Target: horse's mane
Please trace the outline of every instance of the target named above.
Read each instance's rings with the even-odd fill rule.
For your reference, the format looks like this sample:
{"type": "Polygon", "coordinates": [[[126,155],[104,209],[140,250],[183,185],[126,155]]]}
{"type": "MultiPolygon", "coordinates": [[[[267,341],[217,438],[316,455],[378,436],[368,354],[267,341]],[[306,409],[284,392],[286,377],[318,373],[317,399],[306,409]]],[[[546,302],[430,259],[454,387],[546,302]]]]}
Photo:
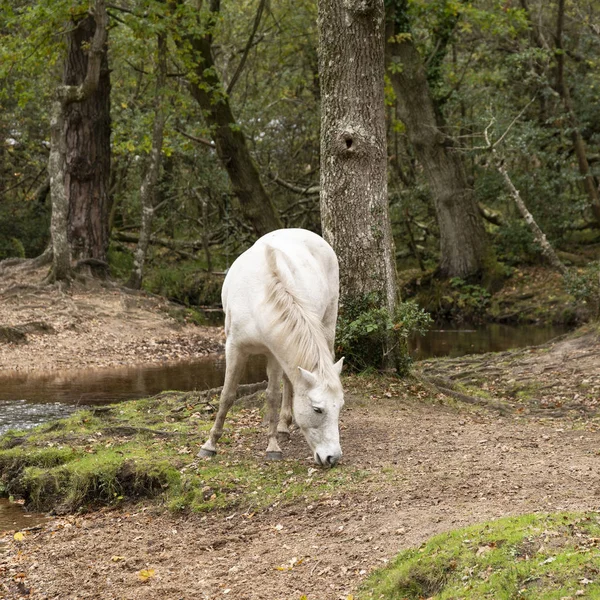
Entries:
{"type": "Polygon", "coordinates": [[[285,284],[277,266],[276,249],[267,245],[265,251],[269,277],[268,277],[266,301],[273,310],[272,324],[272,333],[276,336],[277,346],[282,349],[294,370],[299,366],[309,371],[313,372],[326,381],[335,381],[332,357],[321,319],[297,294],[293,287],[285,284]]]}

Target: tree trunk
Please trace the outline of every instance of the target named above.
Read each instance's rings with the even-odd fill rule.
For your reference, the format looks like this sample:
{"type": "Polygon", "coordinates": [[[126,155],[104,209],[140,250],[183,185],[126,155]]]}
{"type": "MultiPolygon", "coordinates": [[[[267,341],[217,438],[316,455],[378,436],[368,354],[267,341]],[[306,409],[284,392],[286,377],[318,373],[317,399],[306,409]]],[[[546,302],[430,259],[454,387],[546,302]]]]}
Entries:
{"type": "MultiPolygon", "coordinates": [[[[212,54],[212,26],[207,24],[208,30],[204,35],[192,35],[187,38],[192,50],[193,69],[194,75],[189,81],[189,87],[192,95],[202,109],[204,117],[211,130],[217,153],[230,178],[233,191],[239,202],[243,217],[259,236],[283,226],[271,199],[264,188],[257,168],[249,152],[244,134],[236,122],[226,93],[223,88],[212,54]]],[[[214,2],[213,13],[218,11],[218,3],[214,2]]]]}
{"type": "Polygon", "coordinates": [[[518,190],[512,181],[505,166],[504,162],[497,154],[496,150],[492,149],[495,167],[502,176],[507,187],[521,215],[527,224],[534,238],[535,242],[539,245],[543,255],[554,269],[558,271],[562,274],[566,274],[567,270],[548,241],[545,235],[538,225],[522,199],[518,190]]]}
{"type": "Polygon", "coordinates": [[[378,296],[382,305],[393,315],[397,304],[397,289],[394,247],[388,210],[387,185],[387,158],[384,95],[384,49],[385,17],[383,0],[322,0],[319,4],[320,77],[321,87],[321,214],[323,235],[335,250],[340,262],[340,305],[343,310],[373,294],[378,296]]]}
{"type": "Polygon", "coordinates": [[[477,205],[472,187],[468,184],[465,169],[460,155],[452,149],[452,142],[442,131],[421,57],[408,30],[405,2],[396,0],[388,5],[387,55],[390,75],[397,101],[398,115],[405,125],[408,137],[422,166],[431,191],[440,232],[440,274],[445,277],[459,277],[464,278],[484,273],[491,265],[493,254],[477,205]]]}
{"type": "Polygon", "coordinates": [[[165,97],[165,88],[167,76],[167,43],[164,35],[159,35],[157,46],[157,63],[156,88],[154,101],[155,117],[153,129],[152,147],[146,172],[144,175],[140,191],[140,197],[142,213],[139,241],[134,256],[134,262],[127,286],[137,290],[141,288],[147,252],[149,246],[156,201],[156,190],[160,173],[164,131],[167,115],[165,97]]]}
{"type": "Polygon", "coordinates": [[[70,279],[71,267],[71,249],[69,241],[69,198],[66,191],[66,180],[68,161],[67,131],[66,116],[68,107],[75,103],[81,103],[94,94],[99,84],[102,60],[106,53],[105,46],[107,35],[107,17],[105,0],[96,0],[94,16],[96,27],[89,51],[89,58],[84,79],[79,85],[61,85],[57,88],[51,109],[51,146],[48,166],[52,203],[51,228],[53,263],[51,271],[48,277],[48,281],[64,281],[70,279]]]}
{"type": "Polygon", "coordinates": [[[567,116],[567,120],[572,131],[571,135],[573,142],[573,146],[578,162],[579,171],[583,179],[584,187],[595,220],[600,224],[600,195],[597,182],[590,170],[585,144],[575,112],[569,88],[565,79],[565,54],[563,46],[563,34],[565,11],[565,0],[559,0],[558,5],[556,41],[555,57],[556,61],[556,89],[560,96],[567,116]]]}
{"type": "MultiPolygon", "coordinates": [[[[66,168],[65,177],[65,193],[69,204],[68,237],[73,261],[91,258],[106,261],[108,242],[110,159],[110,80],[106,47],[102,51],[99,80],[95,92],[79,102],[66,106],[65,117],[66,168]]],[[[64,83],[68,86],[78,86],[84,81],[88,67],[88,47],[93,37],[97,25],[92,14],[73,24],[73,29],[68,36],[68,52],[64,73],[64,83]]]]}

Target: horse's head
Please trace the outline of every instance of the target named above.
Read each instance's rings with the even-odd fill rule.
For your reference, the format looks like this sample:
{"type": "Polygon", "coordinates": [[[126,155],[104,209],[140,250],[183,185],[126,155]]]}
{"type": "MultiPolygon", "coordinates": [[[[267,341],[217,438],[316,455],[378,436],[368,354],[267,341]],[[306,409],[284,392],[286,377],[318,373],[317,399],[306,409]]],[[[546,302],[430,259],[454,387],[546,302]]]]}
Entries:
{"type": "Polygon", "coordinates": [[[335,364],[329,377],[323,377],[299,367],[299,376],[294,387],[294,394],[293,407],[295,421],[302,431],[313,453],[315,462],[322,466],[331,467],[335,466],[342,456],[342,452],[339,439],[339,414],[344,402],[343,391],[339,376],[342,368],[343,358],[335,364]]]}

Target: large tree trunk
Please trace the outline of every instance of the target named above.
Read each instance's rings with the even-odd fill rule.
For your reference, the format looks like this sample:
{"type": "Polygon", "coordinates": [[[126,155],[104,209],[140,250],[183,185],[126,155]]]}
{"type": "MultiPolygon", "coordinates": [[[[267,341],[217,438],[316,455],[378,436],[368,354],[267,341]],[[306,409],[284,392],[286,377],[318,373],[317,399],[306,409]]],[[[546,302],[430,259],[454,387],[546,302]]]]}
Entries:
{"type": "MultiPolygon", "coordinates": [[[[65,191],[69,205],[68,236],[73,260],[92,258],[105,261],[108,247],[110,159],[110,81],[106,45],[101,56],[100,74],[97,89],[82,101],[68,105],[65,112],[65,133],[66,155],[65,191]]],[[[68,52],[64,73],[64,84],[68,86],[78,86],[84,81],[88,67],[88,48],[96,28],[94,17],[89,15],[74,24],[68,36],[68,52]]]]}
{"type": "Polygon", "coordinates": [[[397,0],[388,4],[388,19],[387,50],[390,76],[397,99],[398,115],[405,125],[408,137],[422,166],[431,191],[440,232],[440,274],[445,277],[467,277],[484,273],[492,261],[492,252],[472,188],[468,183],[461,156],[452,147],[451,140],[443,133],[421,57],[408,30],[405,1],[397,0]]]}
{"type": "Polygon", "coordinates": [[[321,111],[321,214],[323,235],[335,250],[340,262],[340,302],[342,310],[374,293],[393,316],[397,301],[397,289],[394,247],[388,211],[387,182],[387,156],[384,99],[384,49],[385,17],[383,0],[323,0],[319,3],[320,73],[322,106],[321,111]]]}
{"type": "Polygon", "coordinates": [[[166,37],[162,34],[157,37],[157,61],[156,84],[154,103],[155,117],[153,129],[152,146],[147,168],[144,175],[140,191],[140,197],[142,213],[139,239],[134,256],[133,268],[126,286],[136,289],[141,289],[147,252],[150,241],[156,203],[156,192],[160,174],[165,123],[167,118],[167,109],[165,99],[165,88],[167,76],[167,46],[166,37]]]}
{"type": "MultiPolygon", "coordinates": [[[[194,76],[189,81],[189,87],[192,95],[202,109],[204,117],[211,130],[217,153],[230,178],[233,191],[239,202],[243,217],[259,236],[283,226],[271,199],[263,185],[257,168],[249,152],[244,134],[236,122],[226,93],[223,88],[212,54],[212,27],[207,24],[208,31],[203,35],[195,35],[188,37],[194,63],[194,76]]],[[[213,13],[218,12],[218,2],[211,2],[213,13]]]]}
{"type": "Polygon", "coordinates": [[[68,161],[67,126],[67,112],[69,107],[75,103],[81,103],[93,96],[99,85],[102,61],[106,54],[107,18],[105,0],[96,0],[94,17],[96,26],[94,35],[90,42],[89,54],[83,79],[78,85],[59,85],[56,91],[51,110],[51,146],[48,166],[52,203],[51,230],[53,262],[52,268],[48,277],[49,281],[64,281],[70,279],[71,267],[71,247],[69,241],[69,218],[70,208],[66,185],[68,161]]]}

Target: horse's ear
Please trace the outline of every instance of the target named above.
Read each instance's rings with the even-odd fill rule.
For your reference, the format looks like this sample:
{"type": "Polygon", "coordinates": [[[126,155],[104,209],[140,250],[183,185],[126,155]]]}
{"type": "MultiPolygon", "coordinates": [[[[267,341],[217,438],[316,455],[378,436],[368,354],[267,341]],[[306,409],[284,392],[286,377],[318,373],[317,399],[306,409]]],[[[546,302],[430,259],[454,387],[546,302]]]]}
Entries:
{"type": "Polygon", "coordinates": [[[311,387],[315,387],[317,384],[317,379],[315,375],[309,371],[301,367],[298,367],[300,373],[303,378],[307,384],[311,387]]]}
{"type": "Polygon", "coordinates": [[[339,361],[334,364],[334,367],[338,375],[341,375],[342,370],[343,366],[344,358],[343,356],[339,361]]]}

